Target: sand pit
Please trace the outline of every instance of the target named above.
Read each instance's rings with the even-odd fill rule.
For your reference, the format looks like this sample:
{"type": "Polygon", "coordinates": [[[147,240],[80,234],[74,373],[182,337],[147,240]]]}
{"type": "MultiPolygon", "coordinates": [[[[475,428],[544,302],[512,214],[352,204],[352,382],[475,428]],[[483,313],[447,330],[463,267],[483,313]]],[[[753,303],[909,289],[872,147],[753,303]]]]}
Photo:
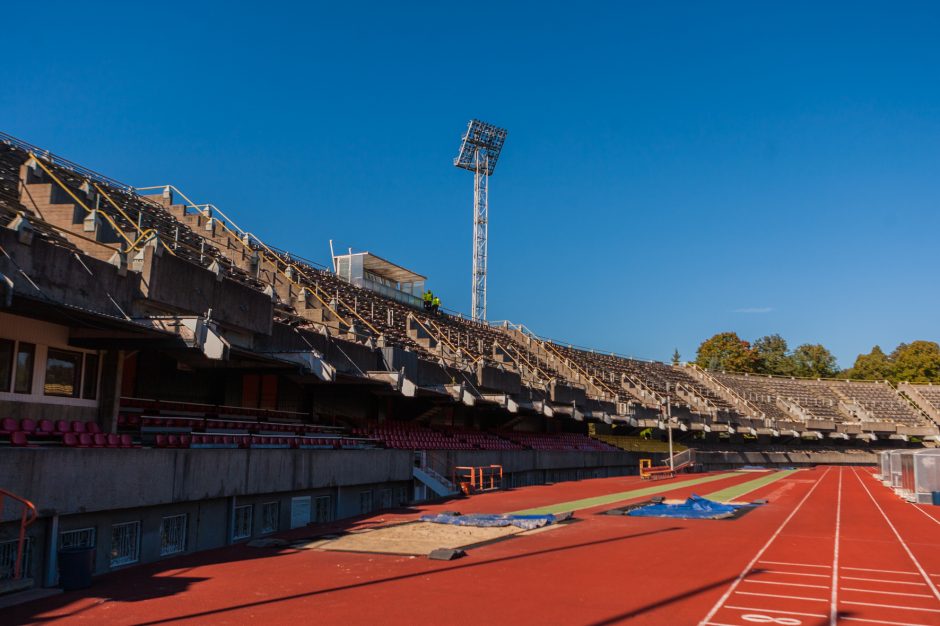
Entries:
{"type": "Polygon", "coordinates": [[[322,550],[380,553],[403,555],[425,556],[433,550],[440,548],[467,548],[487,542],[527,532],[514,526],[502,527],[487,527],[483,528],[430,523],[426,522],[410,522],[401,524],[351,533],[330,541],[325,542],[316,547],[322,550]]]}

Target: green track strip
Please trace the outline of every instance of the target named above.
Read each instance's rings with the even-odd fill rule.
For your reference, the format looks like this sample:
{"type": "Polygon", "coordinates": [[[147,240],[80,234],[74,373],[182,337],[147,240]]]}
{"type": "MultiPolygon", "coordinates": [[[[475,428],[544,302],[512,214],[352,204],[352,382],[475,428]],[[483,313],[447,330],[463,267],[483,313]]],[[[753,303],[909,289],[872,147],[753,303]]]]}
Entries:
{"type": "Polygon", "coordinates": [[[732,486],[722,490],[705,495],[704,497],[711,500],[722,502],[727,502],[732,501],[741,496],[764,486],[785,478],[800,470],[782,470],[763,475],[756,479],[732,486]]]}
{"type": "Polygon", "coordinates": [[[513,512],[513,514],[544,514],[574,511],[622,501],[656,494],[682,488],[721,480],[740,475],[740,472],[730,472],[677,482],[666,482],[639,489],[560,503],[513,512]]]}

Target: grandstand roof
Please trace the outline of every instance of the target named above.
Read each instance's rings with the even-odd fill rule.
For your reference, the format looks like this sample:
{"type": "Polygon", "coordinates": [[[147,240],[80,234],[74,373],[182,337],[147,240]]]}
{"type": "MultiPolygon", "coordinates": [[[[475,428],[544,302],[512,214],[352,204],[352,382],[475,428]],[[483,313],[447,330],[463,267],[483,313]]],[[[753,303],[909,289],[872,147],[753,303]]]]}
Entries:
{"type": "Polygon", "coordinates": [[[376,255],[366,251],[367,252],[353,253],[342,255],[335,255],[334,260],[341,258],[356,256],[362,256],[364,269],[381,277],[397,283],[412,283],[426,280],[426,277],[376,255]]]}

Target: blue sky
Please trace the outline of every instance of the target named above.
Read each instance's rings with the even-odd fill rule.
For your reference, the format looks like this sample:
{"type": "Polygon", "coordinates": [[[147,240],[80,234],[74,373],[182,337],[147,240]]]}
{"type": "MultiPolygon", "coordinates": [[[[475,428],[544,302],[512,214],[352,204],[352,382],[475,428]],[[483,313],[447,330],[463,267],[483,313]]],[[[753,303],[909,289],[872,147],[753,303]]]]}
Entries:
{"type": "Polygon", "coordinates": [[[937,241],[940,197],[940,5],[933,3],[698,2],[674,3],[216,3],[52,2],[37,7],[20,1],[4,8],[6,28],[0,129],[133,185],[174,183],[198,202],[212,202],[269,242],[327,264],[329,243],[369,250],[426,274],[447,307],[470,311],[472,175],[451,165],[467,121],[474,116],[508,128],[508,140],[491,184],[489,319],[512,319],[552,338],[644,358],[668,359],[674,347],[691,359],[699,342],[717,331],[734,330],[747,340],[778,331],[792,344],[822,342],[846,365],[876,343],[889,350],[901,341],[938,338],[937,241]]]}

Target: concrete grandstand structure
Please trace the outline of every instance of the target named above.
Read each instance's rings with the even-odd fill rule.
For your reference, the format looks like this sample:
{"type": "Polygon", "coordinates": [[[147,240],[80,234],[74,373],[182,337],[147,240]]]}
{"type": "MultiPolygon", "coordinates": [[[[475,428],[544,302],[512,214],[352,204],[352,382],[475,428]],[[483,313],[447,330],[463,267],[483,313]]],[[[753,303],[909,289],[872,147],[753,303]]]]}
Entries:
{"type": "Polygon", "coordinates": [[[64,544],[95,546],[98,572],[402,504],[454,492],[449,476],[455,466],[497,464],[505,469],[510,486],[634,473],[641,456],[661,458],[662,445],[644,446],[637,433],[652,428],[655,440],[669,429],[688,447],[716,448],[714,466],[753,462],[738,452],[775,452],[784,443],[799,445],[801,458],[783,455],[779,463],[840,463],[840,454],[867,455],[868,446],[938,440],[940,389],[931,386],[736,375],[637,360],[573,347],[540,337],[520,324],[476,322],[456,315],[429,315],[408,298],[356,286],[322,265],[259,240],[214,206],[194,203],[173,186],[135,189],[10,136],[0,135],[0,470],[5,489],[33,500],[39,512],[23,551],[14,549],[18,512],[9,506],[0,521],[0,578],[12,578],[13,560],[20,551],[27,584],[55,585],[57,548],[64,544]]]}

